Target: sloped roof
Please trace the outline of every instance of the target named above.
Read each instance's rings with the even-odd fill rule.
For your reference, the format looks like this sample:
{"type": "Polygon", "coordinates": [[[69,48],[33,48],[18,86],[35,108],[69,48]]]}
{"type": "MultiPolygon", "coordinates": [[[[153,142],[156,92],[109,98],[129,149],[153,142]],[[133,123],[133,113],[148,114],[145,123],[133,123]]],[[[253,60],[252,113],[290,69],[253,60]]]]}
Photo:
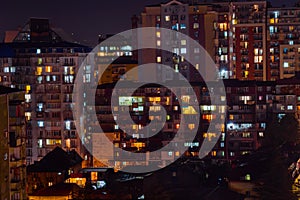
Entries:
{"type": "Polygon", "coordinates": [[[82,162],[83,159],[81,158],[75,150],[68,152],[65,151],[59,147],[56,147],[55,149],[50,152],[38,162],[32,165],[28,166],[28,172],[60,172],[69,169],[69,168],[78,164],[82,162]]]}

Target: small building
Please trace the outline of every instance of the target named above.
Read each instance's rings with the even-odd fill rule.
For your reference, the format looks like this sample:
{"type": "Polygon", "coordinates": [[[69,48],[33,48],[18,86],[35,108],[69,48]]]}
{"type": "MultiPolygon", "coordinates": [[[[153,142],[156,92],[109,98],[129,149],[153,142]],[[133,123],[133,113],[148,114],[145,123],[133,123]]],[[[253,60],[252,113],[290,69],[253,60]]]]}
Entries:
{"type": "Polygon", "coordinates": [[[43,189],[33,193],[32,195],[29,195],[29,200],[63,200],[78,199],[78,198],[80,194],[80,188],[77,184],[71,183],[60,183],[47,188],[45,188],[43,189]]]}
{"type": "Polygon", "coordinates": [[[28,166],[27,170],[28,178],[27,176],[28,186],[28,194],[32,194],[45,188],[61,183],[70,178],[72,174],[77,174],[81,168],[82,159],[75,150],[68,152],[65,151],[59,147],[56,147],[53,151],[49,152],[42,160],[32,165],[28,166]]]}

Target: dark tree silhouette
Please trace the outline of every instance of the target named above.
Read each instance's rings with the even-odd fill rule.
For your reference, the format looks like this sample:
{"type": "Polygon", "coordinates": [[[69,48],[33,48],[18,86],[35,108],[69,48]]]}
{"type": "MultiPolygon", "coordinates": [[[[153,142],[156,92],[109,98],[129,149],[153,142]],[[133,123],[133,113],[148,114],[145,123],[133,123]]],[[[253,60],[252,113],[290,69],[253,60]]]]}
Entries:
{"type": "Polygon", "coordinates": [[[287,160],[290,149],[297,143],[298,139],[298,123],[294,116],[289,114],[280,119],[275,116],[273,116],[267,126],[265,133],[266,137],[261,148],[259,152],[260,156],[266,158],[260,163],[260,167],[264,169],[262,173],[258,178],[259,183],[256,188],[260,199],[265,200],[284,200],[288,199],[290,200],[297,199],[295,195],[291,192],[292,186],[292,180],[288,172],[288,165],[287,160]]]}

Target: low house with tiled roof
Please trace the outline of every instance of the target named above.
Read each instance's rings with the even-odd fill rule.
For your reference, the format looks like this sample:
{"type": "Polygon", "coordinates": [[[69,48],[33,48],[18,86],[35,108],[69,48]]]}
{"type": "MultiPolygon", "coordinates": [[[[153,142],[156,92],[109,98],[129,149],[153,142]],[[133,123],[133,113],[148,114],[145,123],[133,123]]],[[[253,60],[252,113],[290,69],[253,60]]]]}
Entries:
{"type": "Polygon", "coordinates": [[[61,147],[56,147],[53,151],[49,152],[46,156],[39,161],[34,163],[35,164],[27,166],[27,170],[28,178],[27,176],[28,188],[28,193],[31,194],[36,191],[46,188],[59,183],[62,183],[69,178],[73,174],[79,173],[81,169],[81,164],[83,160],[75,150],[67,152],[60,148],[61,147]]]}

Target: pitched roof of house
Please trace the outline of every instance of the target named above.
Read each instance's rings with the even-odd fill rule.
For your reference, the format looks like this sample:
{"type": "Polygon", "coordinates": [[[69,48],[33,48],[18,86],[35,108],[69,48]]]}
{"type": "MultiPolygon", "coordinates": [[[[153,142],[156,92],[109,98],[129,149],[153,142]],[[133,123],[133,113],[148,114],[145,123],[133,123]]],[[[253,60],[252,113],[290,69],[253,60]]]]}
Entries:
{"type": "Polygon", "coordinates": [[[50,152],[38,162],[32,165],[28,166],[28,171],[31,172],[60,172],[66,170],[75,165],[81,163],[83,159],[81,158],[75,150],[68,152],[65,151],[59,147],[56,147],[55,149],[50,152]]]}

